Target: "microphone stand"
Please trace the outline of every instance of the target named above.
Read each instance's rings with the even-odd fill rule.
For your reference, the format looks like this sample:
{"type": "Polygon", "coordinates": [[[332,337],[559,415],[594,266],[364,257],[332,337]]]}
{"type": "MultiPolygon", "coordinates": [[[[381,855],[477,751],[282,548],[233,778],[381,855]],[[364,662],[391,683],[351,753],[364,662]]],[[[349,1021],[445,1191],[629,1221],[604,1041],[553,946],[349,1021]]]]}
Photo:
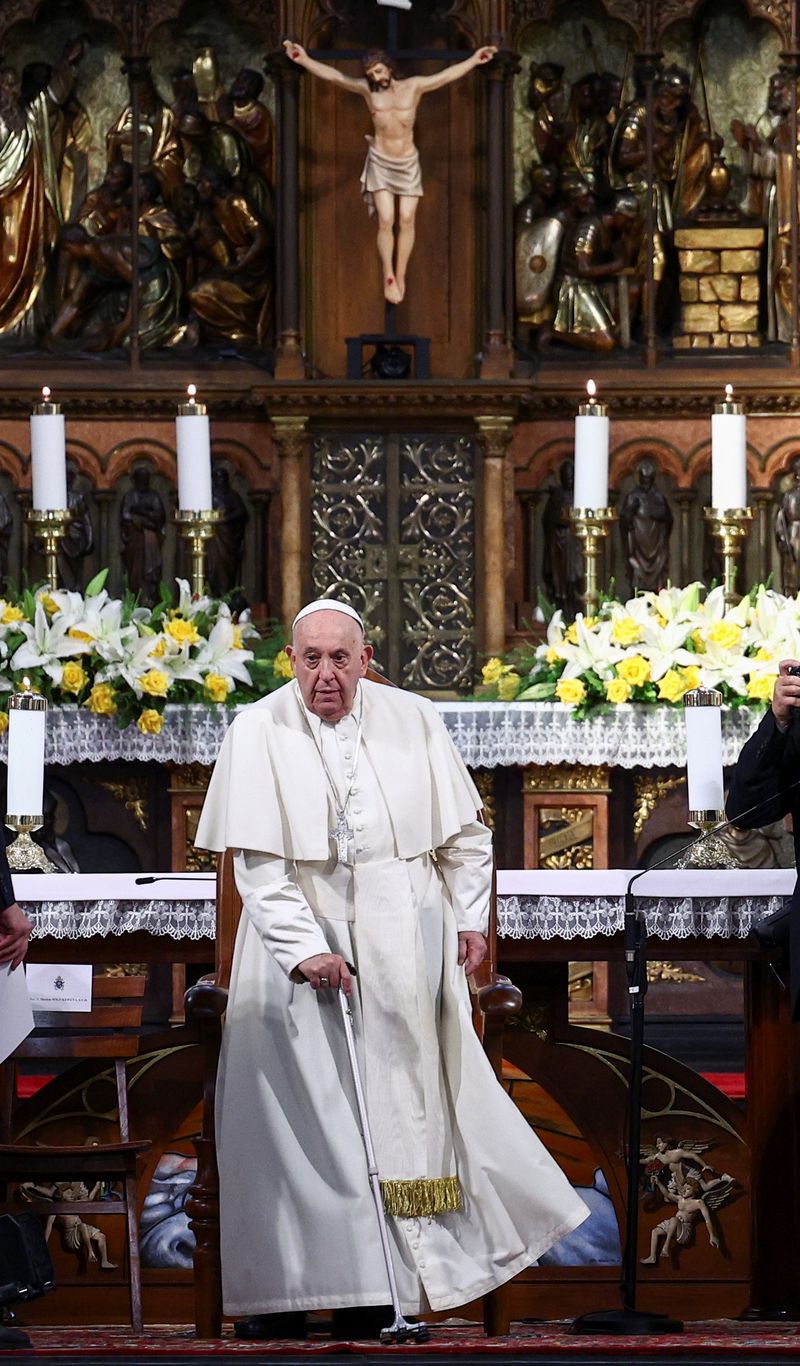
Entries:
{"type": "Polygon", "coordinates": [[[636,1303],[638,1264],[639,1172],[641,1141],[641,1103],[644,1063],[644,1000],[647,990],[647,932],[644,914],[635,905],[634,884],[643,876],[688,853],[697,846],[771,803],[800,784],[797,780],[769,798],[761,801],[733,817],[706,830],[678,850],[646,868],[640,869],[631,876],[626,889],[624,914],[625,958],[631,1018],[631,1039],[627,1136],[627,1208],[621,1285],[622,1307],[583,1314],[574,1320],[569,1331],[578,1335],[620,1335],[677,1334],[683,1331],[683,1322],[661,1313],[637,1310],[636,1303]]]}

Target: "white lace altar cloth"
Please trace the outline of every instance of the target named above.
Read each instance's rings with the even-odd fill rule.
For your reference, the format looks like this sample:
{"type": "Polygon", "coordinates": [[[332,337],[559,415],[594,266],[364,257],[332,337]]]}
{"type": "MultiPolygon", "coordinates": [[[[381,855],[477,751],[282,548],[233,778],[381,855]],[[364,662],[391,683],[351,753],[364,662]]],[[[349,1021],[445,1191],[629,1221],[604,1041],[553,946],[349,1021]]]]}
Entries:
{"type": "MultiPolygon", "coordinates": [[[[572,709],[560,703],[533,703],[439,702],[435,703],[465,763],[472,768],[553,763],[606,764],[623,768],[685,766],[684,716],[679,708],[622,704],[606,715],[577,721],[572,709]]],[[[95,716],[78,706],[52,707],[47,714],[46,763],[62,765],[90,761],[115,760],[213,764],[225,733],[237,709],[196,704],[165,706],[163,731],[157,736],[142,735],[134,725],[121,731],[110,718],[95,716]]],[[[745,707],[731,711],[723,710],[723,763],[733,765],[743,744],[762,718],[764,709],[745,707]]],[[[6,738],[0,739],[0,761],[5,759],[6,738]]]]}
{"type": "MultiPolygon", "coordinates": [[[[712,938],[746,938],[755,924],[782,909],[793,889],[796,876],[794,869],[656,872],[641,878],[635,905],[644,915],[648,934],[660,939],[712,938]]],[[[624,891],[632,874],[630,870],[576,871],[529,870],[498,872],[498,936],[513,939],[586,939],[617,934],[624,928],[624,891]]]]}
{"type": "Polygon", "coordinates": [[[189,940],[214,939],[216,918],[214,874],[54,873],[15,873],[13,879],[18,901],[33,922],[33,938],[80,939],[96,936],[119,935],[143,931],[155,936],[189,940]]]}

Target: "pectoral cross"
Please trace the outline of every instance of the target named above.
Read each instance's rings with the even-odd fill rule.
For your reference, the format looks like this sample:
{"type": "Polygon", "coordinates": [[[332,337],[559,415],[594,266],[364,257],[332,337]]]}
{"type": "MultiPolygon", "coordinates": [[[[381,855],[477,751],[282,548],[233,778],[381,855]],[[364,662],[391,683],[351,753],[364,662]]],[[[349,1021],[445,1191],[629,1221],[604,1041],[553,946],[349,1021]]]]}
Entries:
{"type": "Polygon", "coordinates": [[[341,810],[338,814],[338,819],[334,828],[329,832],[330,836],[336,842],[337,858],[341,864],[347,861],[349,842],[353,833],[348,826],[345,811],[341,810]]]}

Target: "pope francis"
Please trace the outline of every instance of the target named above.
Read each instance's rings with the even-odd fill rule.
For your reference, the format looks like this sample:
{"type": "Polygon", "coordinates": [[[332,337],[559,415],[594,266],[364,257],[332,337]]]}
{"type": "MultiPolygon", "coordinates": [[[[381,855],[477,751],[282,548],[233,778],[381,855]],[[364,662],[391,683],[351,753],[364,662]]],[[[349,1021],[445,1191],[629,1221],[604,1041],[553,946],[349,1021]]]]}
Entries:
{"type": "Polygon", "coordinates": [[[346,604],[321,599],[304,608],[293,623],[292,683],[249,707],[233,721],[221,749],[198,828],[197,844],[209,849],[235,848],[235,875],[244,906],[235,949],[217,1092],[224,1309],[242,1337],[301,1336],[307,1310],[333,1309],[336,1336],[364,1336],[391,1322],[386,1279],[336,994],[340,986],[350,996],[403,1313],[449,1309],[479,1297],[528,1266],[586,1217],[589,1211],[496,1081],[472,1025],[466,978],[485,955],[491,875],[491,832],[476,819],[481,800],[431,702],[365,678],[372,652],[357,614],[346,604]]]}

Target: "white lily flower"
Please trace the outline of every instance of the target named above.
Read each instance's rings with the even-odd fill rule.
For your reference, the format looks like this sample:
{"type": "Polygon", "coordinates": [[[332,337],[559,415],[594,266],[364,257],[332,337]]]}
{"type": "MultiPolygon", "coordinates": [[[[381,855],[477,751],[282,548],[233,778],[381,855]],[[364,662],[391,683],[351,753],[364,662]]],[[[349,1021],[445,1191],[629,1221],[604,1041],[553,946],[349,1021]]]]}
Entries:
{"type": "Polygon", "coordinates": [[[63,672],[61,660],[90,652],[91,644],[86,641],[72,638],[68,634],[70,619],[66,614],[59,612],[50,625],[43,605],[39,601],[36,605],[34,623],[22,622],[18,625],[27,638],[17,649],[11,661],[12,671],[41,667],[56,685],[60,684],[63,672]]]}
{"type": "Polygon", "coordinates": [[[614,665],[626,655],[626,650],[614,644],[611,637],[612,621],[603,621],[591,629],[587,629],[582,618],[578,617],[575,622],[576,630],[576,643],[572,644],[566,640],[557,648],[566,662],[562,677],[565,679],[578,677],[588,670],[593,670],[601,679],[612,678],[614,665]]]}
{"type": "Polygon", "coordinates": [[[251,687],[252,681],[246,663],[254,658],[253,652],[235,646],[234,626],[229,617],[220,616],[211,630],[208,639],[200,647],[195,658],[197,666],[205,673],[217,673],[231,680],[237,680],[251,687]]]}
{"type": "Polygon", "coordinates": [[[110,599],[103,590],[95,598],[86,600],[84,616],[75,621],[69,628],[68,635],[75,639],[87,638],[95,655],[108,662],[123,661],[130,646],[139,636],[136,624],[130,623],[123,627],[121,623],[123,603],[118,599],[110,599]]]}
{"type": "Polygon", "coordinates": [[[191,587],[186,579],[176,578],[176,583],[178,587],[178,601],[175,611],[176,615],[182,616],[189,620],[196,615],[209,612],[213,599],[206,595],[193,599],[191,587]]]}

